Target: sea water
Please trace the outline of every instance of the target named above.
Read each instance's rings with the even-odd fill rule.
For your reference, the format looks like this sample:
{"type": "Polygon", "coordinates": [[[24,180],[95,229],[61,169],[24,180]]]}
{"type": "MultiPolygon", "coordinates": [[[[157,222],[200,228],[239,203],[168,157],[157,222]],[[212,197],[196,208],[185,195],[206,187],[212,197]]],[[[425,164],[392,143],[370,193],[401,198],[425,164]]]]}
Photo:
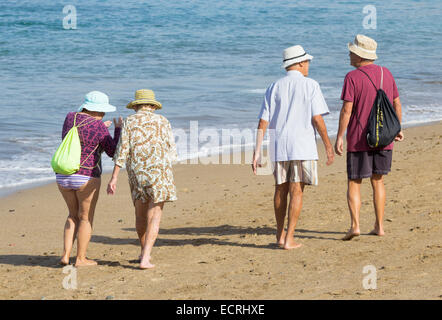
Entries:
{"type": "MultiPolygon", "coordinates": [[[[64,1],[44,0],[22,1],[0,0],[0,194],[9,190],[55,180],[50,164],[51,157],[61,139],[61,129],[66,113],[78,109],[88,91],[99,90],[109,95],[111,104],[118,107],[117,113],[106,114],[105,121],[119,115],[125,117],[133,113],[124,106],[133,99],[135,90],[143,88],[153,89],[164,109],[157,111],[169,119],[174,129],[189,132],[192,121],[197,121],[198,130],[246,129],[255,130],[265,89],[284,74],[281,63],[283,49],[300,43],[314,58],[310,66],[310,77],[318,81],[331,111],[325,119],[330,135],[336,133],[341,105],[340,95],[345,74],[353,69],[349,64],[347,44],[359,33],[372,37],[378,42],[378,64],[388,67],[396,79],[403,107],[403,124],[416,124],[442,119],[442,66],[440,54],[442,47],[442,1],[340,1],[334,2],[323,0],[302,1],[200,0],[190,1],[90,0],[64,1]],[[75,8],[76,28],[71,30],[73,20],[66,26],[67,16],[74,11],[63,9],[69,5],[75,8]]],[[[201,151],[180,148],[180,160],[194,157],[201,151]]],[[[230,148],[215,143],[212,152],[223,152],[230,148]]],[[[113,163],[103,154],[104,168],[109,171],[113,163]]]]}

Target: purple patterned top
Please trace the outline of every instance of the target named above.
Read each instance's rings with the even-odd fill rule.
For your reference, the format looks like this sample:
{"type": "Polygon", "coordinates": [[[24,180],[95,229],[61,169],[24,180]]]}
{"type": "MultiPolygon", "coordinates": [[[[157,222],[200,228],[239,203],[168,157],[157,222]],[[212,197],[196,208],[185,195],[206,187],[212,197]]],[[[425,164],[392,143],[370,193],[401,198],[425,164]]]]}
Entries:
{"type": "MultiPolygon", "coordinates": [[[[78,131],[81,143],[81,163],[87,158],[99,143],[98,147],[94,152],[84,163],[82,166],[91,168],[94,167],[94,169],[81,168],[76,174],[100,178],[101,174],[101,160],[99,164],[98,163],[101,157],[101,154],[104,150],[109,157],[113,157],[120,136],[121,128],[115,128],[114,133],[114,138],[110,136],[108,129],[101,120],[94,119],[93,117],[83,113],[78,113],[76,120],[76,125],[80,125],[83,120],[86,125],[78,127],[78,131]]],[[[64,122],[62,133],[62,140],[73,125],[76,112],[68,113],[64,122]]]]}

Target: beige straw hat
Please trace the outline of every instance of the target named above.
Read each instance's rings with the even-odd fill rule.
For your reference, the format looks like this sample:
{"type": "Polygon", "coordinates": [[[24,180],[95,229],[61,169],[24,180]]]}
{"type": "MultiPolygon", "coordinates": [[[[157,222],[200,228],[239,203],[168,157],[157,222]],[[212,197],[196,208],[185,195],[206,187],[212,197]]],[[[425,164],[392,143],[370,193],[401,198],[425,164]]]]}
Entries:
{"type": "Polygon", "coordinates": [[[355,37],[353,44],[352,42],[348,43],[348,49],[355,54],[362,58],[371,60],[375,60],[378,58],[376,54],[377,44],[375,40],[369,37],[359,34],[355,37]]]}
{"type": "Polygon", "coordinates": [[[135,92],[135,100],[129,103],[126,107],[130,109],[133,109],[135,105],[144,104],[150,104],[156,106],[157,109],[161,109],[163,105],[159,102],[155,100],[155,95],[153,91],[152,90],[144,89],[140,89],[135,92]]]}

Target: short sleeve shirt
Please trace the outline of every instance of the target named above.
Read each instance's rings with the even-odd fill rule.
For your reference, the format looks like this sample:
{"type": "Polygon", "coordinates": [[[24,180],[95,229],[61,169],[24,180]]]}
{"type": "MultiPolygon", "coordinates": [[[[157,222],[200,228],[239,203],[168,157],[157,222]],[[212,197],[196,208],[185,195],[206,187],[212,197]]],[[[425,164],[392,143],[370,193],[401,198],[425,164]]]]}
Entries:
{"type": "Polygon", "coordinates": [[[316,142],[316,131],[313,125],[312,118],[317,115],[325,115],[329,113],[329,110],[322,93],[319,85],[315,80],[303,76],[299,71],[293,70],[287,72],[287,75],[269,86],[267,90],[263,101],[259,118],[269,122],[268,129],[270,140],[270,144],[269,148],[272,161],[309,160],[317,160],[318,156],[316,142]]]}
{"type": "MultiPolygon", "coordinates": [[[[352,152],[357,152],[375,150],[393,150],[393,143],[383,148],[373,148],[369,147],[366,137],[367,134],[368,120],[377,92],[377,88],[380,88],[381,80],[381,67],[375,64],[371,64],[359,68],[348,73],[345,78],[341,96],[341,100],[353,102],[353,108],[350,120],[347,129],[347,151],[352,152]],[[376,89],[367,76],[359,70],[366,72],[373,82],[376,87],[376,89]]],[[[382,88],[385,92],[391,103],[399,96],[397,87],[394,79],[390,71],[386,68],[382,66],[383,72],[383,81],[382,88]]]]}

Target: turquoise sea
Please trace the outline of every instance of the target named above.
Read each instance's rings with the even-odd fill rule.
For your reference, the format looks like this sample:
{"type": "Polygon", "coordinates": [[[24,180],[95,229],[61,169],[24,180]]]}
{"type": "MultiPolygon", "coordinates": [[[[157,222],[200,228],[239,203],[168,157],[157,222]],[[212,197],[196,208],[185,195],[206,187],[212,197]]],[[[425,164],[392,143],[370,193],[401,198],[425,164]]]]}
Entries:
{"type": "MultiPolygon", "coordinates": [[[[416,124],[442,119],[442,1],[334,1],[318,0],[304,1],[196,0],[192,1],[90,0],[55,1],[51,0],[0,0],[0,192],[54,180],[50,165],[51,156],[60,141],[61,127],[66,113],[75,109],[82,103],[84,95],[91,90],[99,90],[109,94],[111,103],[118,107],[117,113],[105,115],[107,119],[118,115],[127,116],[132,112],[124,107],[133,97],[135,89],[152,88],[164,107],[160,112],[170,120],[174,129],[190,130],[190,121],[198,121],[199,129],[247,128],[254,129],[265,89],[272,82],[285,74],[281,66],[282,49],[300,43],[314,58],[309,75],[319,82],[332,112],[325,120],[331,135],[336,132],[341,103],[339,99],[344,75],[353,68],[349,65],[347,45],[358,32],[372,37],[378,41],[378,63],[389,68],[395,76],[403,106],[405,124],[416,124]],[[67,15],[62,9],[67,5],[75,6],[77,29],[63,29],[63,20],[67,15]],[[372,5],[376,10],[376,30],[363,27],[365,5],[372,5]]],[[[196,156],[189,151],[179,154],[182,159],[196,156]]],[[[112,163],[106,159],[105,168],[109,169],[112,163]]]]}

